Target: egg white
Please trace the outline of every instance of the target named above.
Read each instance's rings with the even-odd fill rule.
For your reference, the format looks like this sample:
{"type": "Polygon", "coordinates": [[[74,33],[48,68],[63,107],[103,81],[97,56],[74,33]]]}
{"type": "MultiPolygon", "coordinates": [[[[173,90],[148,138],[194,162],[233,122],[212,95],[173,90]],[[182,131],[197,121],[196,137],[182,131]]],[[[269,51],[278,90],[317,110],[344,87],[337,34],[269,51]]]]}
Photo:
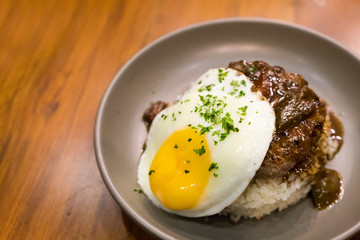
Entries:
{"type": "Polygon", "coordinates": [[[224,79],[219,81],[219,69],[211,69],[202,75],[181,98],[178,103],[164,110],[156,116],[151,126],[146,143],[146,148],[141,157],[138,169],[138,182],[143,191],[155,205],[168,212],[188,217],[198,217],[216,214],[236,200],[246,188],[262,163],[271,141],[275,130],[275,114],[268,101],[258,92],[250,91],[253,84],[245,75],[235,70],[227,68],[220,68],[224,72],[228,72],[224,79]],[[194,208],[183,210],[174,210],[166,208],[153,194],[150,187],[148,174],[152,161],[163,142],[175,132],[186,128],[188,124],[206,126],[211,125],[193,109],[202,104],[198,95],[204,96],[209,94],[223,100],[228,104],[223,108],[223,113],[229,113],[239,131],[230,133],[225,140],[219,141],[212,135],[213,131],[222,129],[221,123],[214,125],[212,131],[205,133],[208,144],[212,163],[216,162],[219,167],[216,171],[217,177],[211,176],[199,202],[194,208]],[[242,83],[235,95],[234,91],[233,82],[242,83]],[[242,111],[238,109],[247,106],[246,115],[241,115],[242,111]],[[245,96],[237,97],[238,91],[242,90],[245,96]],[[208,85],[212,85],[210,91],[205,90],[208,85]],[[240,124],[239,119],[243,118],[240,124]],[[216,146],[214,141],[218,142],[216,146]]]}

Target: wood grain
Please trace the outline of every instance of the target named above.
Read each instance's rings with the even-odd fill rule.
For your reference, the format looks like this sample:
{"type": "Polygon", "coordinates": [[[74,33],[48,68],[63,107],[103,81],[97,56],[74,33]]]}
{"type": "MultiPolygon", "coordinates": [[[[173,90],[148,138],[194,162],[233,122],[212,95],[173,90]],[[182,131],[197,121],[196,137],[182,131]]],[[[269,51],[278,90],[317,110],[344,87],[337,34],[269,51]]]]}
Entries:
{"type": "Polygon", "coordinates": [[[2,0],[0,4],[0,209],[0,239],[154,239],[136,225],[120,209],[110,196],[97,169],[93,148],[93,127],[97,108],[103,93],[118,70],[138,51],[147,44],[166,33],[190,24],[211,19],[229,17],[262,17],[279,19],[304,25],[329,35],[360,56],[360,14],[360,1],[355,0],[339,1],[316,0],[312,1],[262,0],[257,1],[245,0],[155,0],[151,1],[137,0],[110,0],[100,1],[92,0],[34,1],[20,0],[16,1],[2,0]]]}

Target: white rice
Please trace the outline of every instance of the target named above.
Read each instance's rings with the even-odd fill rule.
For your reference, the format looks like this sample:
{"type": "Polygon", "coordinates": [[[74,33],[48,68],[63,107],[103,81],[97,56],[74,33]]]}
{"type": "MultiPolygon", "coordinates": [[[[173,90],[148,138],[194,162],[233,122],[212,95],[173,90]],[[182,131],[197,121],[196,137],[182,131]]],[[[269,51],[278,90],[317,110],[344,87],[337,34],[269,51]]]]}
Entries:
{"type": "Polygon", "coordinates": [[[233,203],[221,212],[222,215],[229,215],[232,220],[236,223],[241,217],[248,218],[256,218],[258,219],[265,215],[269,214],[275,210],[281,211],[287,207],[294,204],[307,195],[311,188],[311,178],[304,179],[300,179],[300,177],[296,177],[293,181],[290,182],[282,178],[274,179],[267,179],[259,178],[252,181],[240,197],[233,203]]]}

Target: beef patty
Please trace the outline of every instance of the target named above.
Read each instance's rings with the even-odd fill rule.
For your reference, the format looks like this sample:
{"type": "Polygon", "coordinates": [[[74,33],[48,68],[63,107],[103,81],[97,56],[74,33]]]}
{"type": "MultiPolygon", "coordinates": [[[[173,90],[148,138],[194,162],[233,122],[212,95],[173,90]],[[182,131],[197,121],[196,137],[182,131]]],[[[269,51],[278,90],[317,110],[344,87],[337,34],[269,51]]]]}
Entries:
{"type": "Polygon", "coordinates": [[[318,171],[319,167],[324,166],[327,161],[327,154],[323,152],[318,142],[323,130],[323,127],[327,112],[325,103],[309,88],[306,80],[300,74],[286,72],[282,67],[276,66],[271,66],[263,61],[243,61],[231,62],[228,66],[244,73],[254,84],[252,91],[260,91],[267,98],[274,110],[276,118],[276,129],[275,133],[263,162],[256,174],[256,177],[285,177],[293,172],[298,173],[304,172],[313,175],[318,171]]]}

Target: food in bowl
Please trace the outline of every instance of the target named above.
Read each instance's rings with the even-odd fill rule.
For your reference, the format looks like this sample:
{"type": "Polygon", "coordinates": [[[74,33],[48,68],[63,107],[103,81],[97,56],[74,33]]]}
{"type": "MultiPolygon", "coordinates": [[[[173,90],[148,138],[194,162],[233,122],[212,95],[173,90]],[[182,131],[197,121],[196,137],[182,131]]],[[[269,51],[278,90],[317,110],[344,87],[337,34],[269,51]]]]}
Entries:
{"type": "Polygon", "coordinates": [[[230,216],[236,222],[242,217],[259,218],[277,209],[281,210],[297,202],[308,194],[312,186],[318,209],[324,208],[341,198],[341,177],[330,170],[324,169],[326,162],[331,159],[341,146],[342,136],[338,129],[334,127],[332,114],[324,102],[309,88],[307,83],[300,75],[286,72],[280,67],[273,67],[262,61],[240,61],[231,63],[228,68],[211,69],[202,75],[176,103],[170,106],[162,102],[155,103],[144,115],[147,123],[150,127],[145,149],[141,157],[138,169],[138,182],[142,190],[155,205],[168,212],[188,217],[201,217],[219,213],[230,216]]]}

